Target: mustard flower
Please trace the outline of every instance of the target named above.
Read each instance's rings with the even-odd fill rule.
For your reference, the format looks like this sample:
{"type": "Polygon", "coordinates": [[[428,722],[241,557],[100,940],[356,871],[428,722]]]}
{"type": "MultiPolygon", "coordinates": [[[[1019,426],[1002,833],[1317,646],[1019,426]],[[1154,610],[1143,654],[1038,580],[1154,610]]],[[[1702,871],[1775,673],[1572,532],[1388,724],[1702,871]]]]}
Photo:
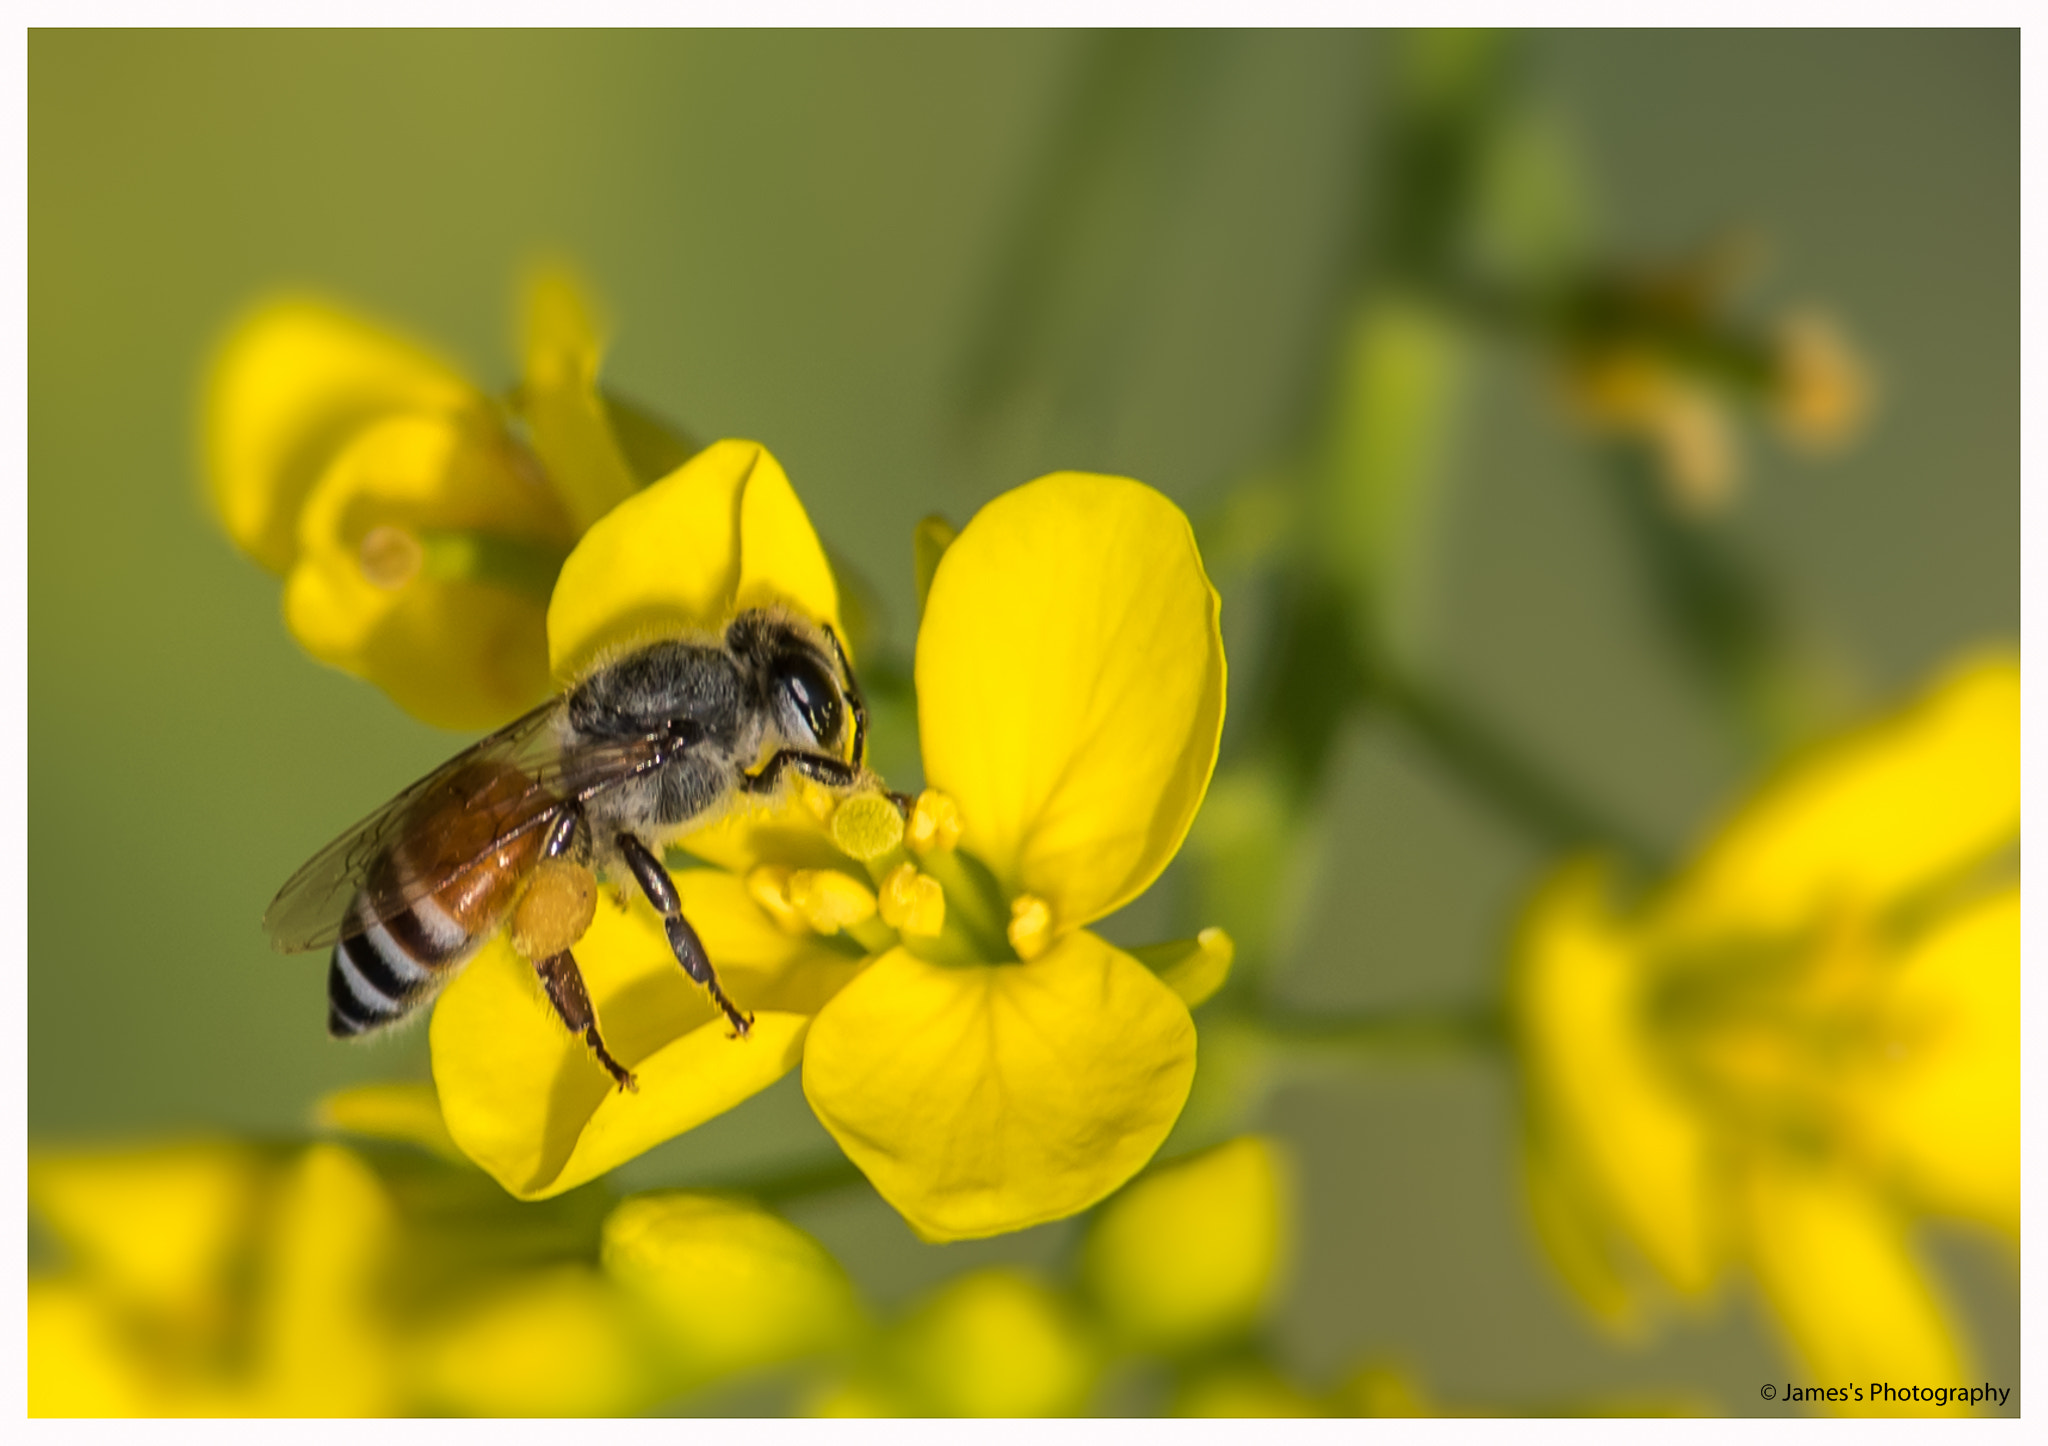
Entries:
{"type": "Polygon", "coordinates": [[[1288,1260],[1292,1222],[1291,1168],[1282,1149],[1271,1140],[1249,1135],[1149,1171],[1104,1206],[1083,1244],[1082,1275],[1090,1298],[1118,1342],[1130,1348],[1172,1355],[1207,1348],[1253,1328],[1271,1302],[1288,1260]]]}
{"type": "Polygon", "coordinates": [[[399,1406],[398,1364],[381,1324],[376,1275],[395,1247],[394,1211],[387,1193],[360,1159],[338,1147],[320,1146],[290,1161],[259,1148],[228,1142],[196,1142],[123,1151],[37,1154],[30,1161],[29,1199],[65,1251],[69,1268],[59,1274],[30,1276],[28,1307],[28,1408],[31,1415],[331,1415],[388,1413],[399,1406]]]}
{"type": "Polygon", "coordinates": [[[1967,1369],[1937,1288],[1909,1239],[1917,1218],[1971,1220],[2017,1238],[2019,1204],[2019,676],[2016,664],[1991,660],[1960,669],[1906,710],[1809,753],[1750,799],[1667,888],[1637,908],[1617,910],[1598,864],[1570,863],[1539,892],[1521,925],[1512,991],[1528,1091],[1528,1170],[1539,1225],[1557,1264],[1587,1302],[1617,1321],[1635,1320],[1652,1277],[1682,1298],[1703,1299],[1732,1268],[1747,1266],[1815,1380],[1953,1382],[1967,1369]]]}
{"type": "Polygon", "coordinates": [[[493,400],[432,352],[321,300],[291,296],[259,306],[236,326],[221,347],[208,377],[204,431],[210,495],[231,540],[284,580],[284,613],[291,632],[314,657],[377,684],[411,715],[451,729],[493,726],[535,704],[551,690],[543,612],[557,570],[579,533],[644,482],[683,460],[688,444],[598,392],[595,375],[602,344],[592,310],[565,272],[537,272],[527,285],[523,380],[506,403],[493,400]]]}
{"type": "Polygon", "coordinates": [[[826,1383],[809,1401],[806,1414],[827,1417],[935,1416],[964,1417],[1047,1417],[1081,1413],[1104,1365],[1100,1343],[1073,1302],[1033,1271],[1002,1267],[966,1273],[944,1283],[920,1301],[877,1342],[849,1374],[826,1383]]]}
{"type": "MultiPolygon", "coordinates": [[[[639,1076],[639,1092],[622,1095],[537,1001],[530,968],[502,943],[485,951],[439,1001],[432,1028],[436,1080],[453,1138],[515,1194],[542,1197],[568,1188],[732,1106],[799,1065],[815,1113],[882,1194],[922,1233],[937,1240],[993,1234],[1072,1214],[1115,1190],[1150,1158],[1177,1116],[1192,1080],[1195,1038],[1187,1008],[1223,982],[1230,944],[1217,932],[1133,957],[1085,928],[1138,895],[1169,862],[1196,813],[1214,763],[1225,699],[1217,605],[1184,516],[1156,492],[1126,479],[1059,473],[996,499],[959,534],[934,568],[915,660],[927,790],[907,825],[874,794],[736,818],[683,842],[717,867],[678,871],[679,894],[734,998],[756,1013],[752,1035],[736,1041],[675,967],[658,922],[641,902],[600,918],[577,952],[612,1051],[639,1076]]],[[[663,626],[716,627],[736,609],[777,600],[825,623],[837,618],[831,573],[779,466],[752,444],[723,443],[593,527],[564,568],[548,619],[557,671],[568,677],[605,645],[663,626]]]]}
{"type": "MultiPolygon", "coordinates": [[[[639,1411],[713,1381],[839,1349],[862,1323],[846,1274],[812,1238],[745,1201],[679,1191],[635,1197],[616,1205],[595,1191],[537,1207],[512,1201],[477,1170],[412,1152],[321,1143],[297,1150],[228,1141],[191,1141],[121,1149],[38,1151],[30,1157],[29,1202],[62,1251],[61,1269],[31,1273],[28,1292],[28,1401],[30,1415],[606,1414],[639,1411]]],[[[437,1135],[414,1089],[384,1085],[327,1103],[330,1115],[378,1120],[395,1139],[437,1135]]]]}

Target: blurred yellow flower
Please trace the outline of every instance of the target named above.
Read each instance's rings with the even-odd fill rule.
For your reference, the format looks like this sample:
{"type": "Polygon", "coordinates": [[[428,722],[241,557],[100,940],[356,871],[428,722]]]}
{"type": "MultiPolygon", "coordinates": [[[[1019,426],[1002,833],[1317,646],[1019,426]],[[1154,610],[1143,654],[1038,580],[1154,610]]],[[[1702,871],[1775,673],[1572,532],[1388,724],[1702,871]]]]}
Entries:
{"type": "Polygon", "coordinates": [[[205,1143],[119,1152],[38,1155],[30,1161],[29,1201],[69,1258],[65,1273],[30,1277],[28,1407],[30,1415],[331,1415],[388,1413],[399,1406],[398,1364],[377,1325],[377,1273],[391,1258],[394,1216],[387,1194],[356,1156],[334,1146],[319,1146],[288,1162],[251,1146],[205,1143]]]}
{"type": "Polygon", "coordinates": [[[2019,679],[2017,664],[1993,660],[1962,668],[1907,710],[1811,753],[1750,800],[1669,887],[1632,913],[1616,914],[1597,863],[1568,864],[1537,895],[1520,928],[1512,993],[1528,1090],[1528,1171],[1538,1224],[1559,1266],[1587,1301],[1612,1319],[1632,1320],[1643,1295],[1623,1245],[1682,1297],[1702,1297],[1738,1262],[1749,1267],[1817,1382],[1961,1380],[1963,1351],[1908,1233],[1921,1216],[1969,1220],[2018,1235],[2019,679]]]}
{"type": "MultiPolygon", "coordinates": [[[[614,1414],[641,1411],[710,1382],[815,1356],[845,1344],[863,1319],[843,1270],[808,1236],[745,1201],[681,1192],[631,1198],[604,1216],[608,1200],[592,1193],[540,1206],[513,1203],[477,1171],[416,1153],[319,1144],[299,1151],[197,1141],[124,1150],[40,1152],[30,1161],[30,1204],[64,1256],[61,1270],[31,1273],[28,1301],[30,1415],[614,1414]]],[[[340,1112],[409,1118],[394,1095],[342,1105],[340,1112]]]]}
{"type": "MultiPolygon", "coordinates": [[[[736,998],[757,1013],[751,1037],[736,1042],[675,966],[659,923],[641,903],[600,919],[577,952],[613,1052],[639,1074],[639,1093],[621,1095],[536,1000],[528,967],[502,943],[490,947],[440,999],[431,1033],[440,1095],[454,1139],[514,1193],[537,1197],[563,1191],[732,1106],[802,1062],[813,1109],[884,1196],[931,1239],[994,1234],[1070,1214],[1111,1193],[1149,1159],[1177,1115],[1193,1074],[1194,1033],[1187,1008],[1223,982],[1230,944],[1216,933],[1138,960],[1082,927],[1136,897],[1167,864],[1199,806],[1220,737],[1225,679],[1216,605],[1184,516],[1156,492],[1123,479],[1060,473],[997,499],[966,528],[937,565],[918,645],[917,670],[928,790],[906,832],[877,829],[863,798],[736,816],[683,842],[720,867],[677,874],[682,901],[736,998]]],[[[557,674],[570,675],[604,646],[673,625],[715,626],[735,609],[780,600],[825,623],[837,619],[831,572],[780,467],[756,445],[722,442],[594,527],[565,566],[548,618],[557,674]]]]}
{"type": "Polygon", "coordinates": [[[1765,407],[1787,439],[1810,450],[1826,450],[1849,442],[1867,418],[1871,393],[1866,366],[1836,326],[1815,310],[1791,313],[1766,337],[1751,336],[1731,323],[1731,294],[1755,261],[1755,240],[1737,234],[1671,264],[1589,277],[1556,315],[1558,359],[1568,405],[1582,426],[1642,443],[1658,458],[1673,504],[1694,516],[1710,513],[1731,500],[1741,471],[1729,407],[1744,398],[1765,407]]]}
{"type": "Polygon", "coordinates": [[[1083,1410],[1101,1368],[1101,1356],[1083,1319],[1067,1299],[1032,1273],[1011,1267],[964,1273],[936,1289],[899,1322],[852,1376],[828,1385],[810,1401],[809,1415],[830,1417],[873,1416],[1040,1417],[1075,1415],[1083,1410]]]}
{"type": "Polygon", "coordinates": [[[1082,1274],[1088,1294],[1120,1343],[1135,1349],[1173,1354],[1206,1347],[1255,1326],[1271,1300],[1289,1252],[1292,1214],[1290,1170],[1276,1143],[1254,1136],[1237,1139],[1147,1173],[1105,1206],[1083,1245],[1082,1274]]]}
{"type": "Polygon", "coordinates": [[[322,301],[290,296],[257,307],[231,331],[208,377],[204,429],[211,497],[229,537],[260,563],[285,577],[284,612],[293,634],[316,658],[374,682],[412,715],[451,729],[492,726],[539,702],[551,690],[543,611],[557,571],[579,533],[641,485],[687,456],[687,443],[597,392],[594,378],[602,344],[589,305],[565,272],[536,271],[526,288],[525,380],[502,407],[427,350],[322,301]]]}

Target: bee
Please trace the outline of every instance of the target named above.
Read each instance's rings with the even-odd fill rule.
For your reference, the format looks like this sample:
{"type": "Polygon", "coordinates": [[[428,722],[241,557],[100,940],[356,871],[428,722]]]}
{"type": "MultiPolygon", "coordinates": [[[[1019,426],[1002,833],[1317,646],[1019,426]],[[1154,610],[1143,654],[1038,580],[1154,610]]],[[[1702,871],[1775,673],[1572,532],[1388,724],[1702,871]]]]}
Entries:
{"type": "Polygon", "coordinates": [[[288,953],[330,946],[328,1031],[340,1039],[394,1025],[426,1004],[502,928],[536,971],[556,1014],[624,1091],[637,1089],[634,1077],[608,1050],[572,950],[594,917],[598,874],[631,879],[660,916],[677,961],[744,1038],[753,1019],[727,996],[662,862],[663,845],[749,799],[776,795],[796,773],[841,796],[878,784],[865,765],[867,713],[857,681],[834,630],[777,608],[742,611],[718,634],[676,636],[638,646],[600,663],[570,689],[451,759],[322,849],[283,886],[263,918],[273,944],[288,953]]]}

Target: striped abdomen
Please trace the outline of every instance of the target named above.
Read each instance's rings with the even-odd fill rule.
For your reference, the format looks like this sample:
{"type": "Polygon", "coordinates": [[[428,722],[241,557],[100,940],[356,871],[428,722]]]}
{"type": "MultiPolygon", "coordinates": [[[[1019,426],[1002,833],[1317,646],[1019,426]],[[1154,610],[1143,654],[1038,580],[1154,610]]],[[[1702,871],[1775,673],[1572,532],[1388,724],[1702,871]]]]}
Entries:
{"type": "Polygon", "coordinates": [[[514,795],[525,780],[507,768],[500,778],[480,788],[470,783],[466,807],[428,814],[416,821],[372,868],[367,881],[350,906],[345,933],[333,950],[329,975],[329,1033],[335,1037],[353,1036],[393,1024],[430,1000],[498,928],[519,895],[542,850],[542,830],[533,829],[478,858],[491,843],[495,817],[488,806],[494,791],[514,795]],[[376,920],[370,901],[417,893],[412,901],[376,920]],[[447,880],[427,893],[406,887],[406,880],[447,880]]]}

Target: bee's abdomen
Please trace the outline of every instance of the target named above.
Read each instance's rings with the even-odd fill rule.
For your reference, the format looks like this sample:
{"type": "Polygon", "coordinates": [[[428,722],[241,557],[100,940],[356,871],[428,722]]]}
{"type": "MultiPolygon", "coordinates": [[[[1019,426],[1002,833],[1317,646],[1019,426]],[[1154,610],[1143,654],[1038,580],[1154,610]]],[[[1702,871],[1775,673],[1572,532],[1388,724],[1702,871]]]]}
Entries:
{"type": "Polygon", "coordinates": [[[353,1036],[394,1023],[432,998],[456,966],[467,960],[491,931],[471,932],[431,894],[388,918],[341,938],[332,954],[329,976],[329,1033],[335,1037],[353,1036]]]}

